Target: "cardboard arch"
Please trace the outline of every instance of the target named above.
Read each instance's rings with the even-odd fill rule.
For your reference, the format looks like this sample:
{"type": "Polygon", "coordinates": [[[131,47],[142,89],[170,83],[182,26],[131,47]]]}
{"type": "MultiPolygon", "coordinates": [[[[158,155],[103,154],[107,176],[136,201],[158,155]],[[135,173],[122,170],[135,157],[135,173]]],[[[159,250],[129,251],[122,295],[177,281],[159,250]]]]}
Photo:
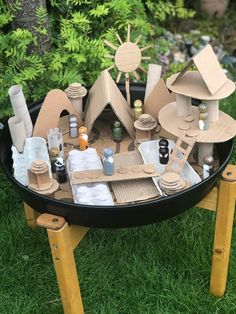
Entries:
{"type": "Polygon", "coordinates": [[[82,120],[68,98],[65,92],[59,89],[54,89],[49,92],[46,97],[42,105],[35,124],[33,132],[33,136],[42,137],[47,139],[47,133],[49,129],[56,128],[59,126],[59,121],[62,111],[66,111],[70,114],[76,115],[78,120],[79,125],[83,124],[82,120]]]}

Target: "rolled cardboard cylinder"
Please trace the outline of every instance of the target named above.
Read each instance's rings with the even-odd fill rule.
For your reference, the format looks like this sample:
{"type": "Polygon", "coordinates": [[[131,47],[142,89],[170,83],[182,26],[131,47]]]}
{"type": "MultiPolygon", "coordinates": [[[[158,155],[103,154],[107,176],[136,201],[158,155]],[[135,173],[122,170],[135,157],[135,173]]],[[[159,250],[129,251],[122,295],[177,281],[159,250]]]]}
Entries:
{"type": "Polygon", "coordinates": [[[83,108],[82,97],[74,98],[70,98],[69,96],[69,99],[73,106],[76,110],[77,112],[80,116],[81,118],[83,115],[83,108]]]}
{"type": "Polygon", "coordinates": [[[180,117],[185,117],[191,114],[192,112],[191,101],[191,97],[185,96],[180,94],[176,94],[176,98],[177,114],[180,117]]]}
{"type": "Polygon", "coordinates": [[[14,116],[10,118],[9,117],[8,122],[9,128],[13,144],[19,152],[23,152],[25,140],[27,136],[26,137],[26,132],[25,128],[24,123],[22,120],[17,117],[14,116]]]}
{"type": "Polygon", "coordinates": [[[147,81],[146,85],[145,96],[145,100],[143,101],[146,101],[149,95],[150,95],[153,90],[155,86],[158,82],[161,76],[162,66],[161,66],[157,64],[149,64],[148,67],[147,81]]]}
{"type": "Polygon", "coordinates": [[[219,119],[219,100],[205,100],[203,101],[206,105],[207,103],[208,109],[207,109],[208,111],[208,120],[209,122],[218,121],[219,119]]]}
{"type": "Polygon", "coordinates": [[[198,163],[201,167],[203,164],[203,159],[207,156],[213,156],[213,145],[215,144],[211,143],[198,143],[198,163]]]}
{"type": "Polygon", "coordinates": [[[8,92],[15,116],[23,121],[25,128],[27,138],[32,136],[33,129],[33,126],[30,115],[28,109],[23,92],[20,86],[18,85],[14,85],[12,86],[11,86],[8,92]]]}

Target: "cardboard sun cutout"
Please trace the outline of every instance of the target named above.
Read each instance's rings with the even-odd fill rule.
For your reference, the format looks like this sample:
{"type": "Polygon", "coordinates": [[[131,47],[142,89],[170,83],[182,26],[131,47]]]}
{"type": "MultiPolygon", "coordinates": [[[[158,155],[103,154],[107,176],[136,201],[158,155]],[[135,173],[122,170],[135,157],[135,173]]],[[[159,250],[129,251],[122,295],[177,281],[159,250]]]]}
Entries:
{"type": "Polygon", "coordinates": [[[130,41],[130,25],[128,25],[126,42],[123,42],[118,34],[116,35],[121,45],[118,47],[106,40],[103,42],[109,47],[116,51],[114,56],[112,55],[108,55],[109,58],[114,59],[114,63],[106,70],[110,70],[116,67],[119,72],[117,76],[116,82],[117,84],[120,80],[122,73],[125,73],[125,83],[127,99],[128,104],[130,104],[130,73],[133,73],[134,77],[138,80],[140,80],[140,76],[136,70],[139,69],[145,73],[147,73],[146,69],[141,66],[141,60],[148,60],[151,58],[146,56],[142,56],[142,52],[154,46],[151,44],[141,48],[137,45],[140,40],[141,36],[140,34],[134,43],[130,41]]]}

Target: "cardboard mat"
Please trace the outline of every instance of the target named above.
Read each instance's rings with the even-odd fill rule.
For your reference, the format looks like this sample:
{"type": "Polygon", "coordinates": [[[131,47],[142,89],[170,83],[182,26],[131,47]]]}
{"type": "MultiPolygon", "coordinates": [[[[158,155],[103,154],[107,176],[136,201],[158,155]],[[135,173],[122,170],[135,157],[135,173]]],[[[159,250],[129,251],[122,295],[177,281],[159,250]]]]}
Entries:
{"type": "MultiPolygon", "coordinates": [[[[114,195],[118,204],[128,203],[132,202],[145,200],[159,196],[159,192],[158,192],[156,187],[151,178],[147,179],[131,180],[123,182],[112,182],[111,184],[114,195]]],[[[131,152],[126,152],[114,155],[115,163],[115,168],[130,166],[135,165],[139,165],[143,164],[142,157],[138,151],[129,151],[131,152]]]]}

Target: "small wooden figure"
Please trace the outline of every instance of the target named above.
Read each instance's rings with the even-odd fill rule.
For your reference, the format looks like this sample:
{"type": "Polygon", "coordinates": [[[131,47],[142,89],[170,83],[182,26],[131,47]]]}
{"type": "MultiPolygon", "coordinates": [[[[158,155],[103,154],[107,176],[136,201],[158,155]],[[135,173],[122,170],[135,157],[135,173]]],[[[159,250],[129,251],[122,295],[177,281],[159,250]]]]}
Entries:
{"type": "Polygon", "coordinates": [[[160,164],[167,164],[169,160],[169,150],[168,146],[169,144],[168,140],[164,139],[161,139],[159,142],[159,160],[160,164]]]}
{"type": "Polygon", "coordinates": [[[204,179],[208,178],[212,173],[213,175],[214,169],[214,160],[213,156],[206,156],[203,160],[203,179],[204,179]]]}
{"type": "Polygon", "coordinates": [[[86,127],[84,126],[83,126],[79,128],[79,147],[81,151],[83,151],[87,149],[88,147],[88,131],[86,127]]]}
{"type": "Polygon", "coordinates": [[[135,121],[139,119],[139,118],[142,113],[142,101],[138,99],[134,101],[134,119],[135,121]]]}
{"type": "Polygon", "coordinates": [[[199,129],[202,130],[207,130],[208,128],[208,108],[206,104],[204,103],[200,103],[198,107],[199,111],[199,129]]]}
{"type": "Polygon", "coordinates": [[[122,141],[122,127],[120,121],[114,121],[113,126],[112,133],[113,131],[113,140],[118,143],[122,141]]]}
{"type": "Polygon", "coordinates": [[[108,176],[112,176],[114,173],[114,158],[112,148],[108,148],[104,149],[103,168],[104,175],[108,176]]]}
{"type": "Polygon", "coordinates": [[[55,168],[57,177],[57,181],[60,183],[63,183],[67,181],[67,176],[65,166],[62,158],[60,157],[58,157],[55,162],[55,168]]]}
{"type": "Polygon", "coordinates": [[[70,116],[69,121],[69,127],[70,137],[74,138],[78,137],[78,124],[77,117],[75,115],[71,115],[73,116],[70,116]]]}

